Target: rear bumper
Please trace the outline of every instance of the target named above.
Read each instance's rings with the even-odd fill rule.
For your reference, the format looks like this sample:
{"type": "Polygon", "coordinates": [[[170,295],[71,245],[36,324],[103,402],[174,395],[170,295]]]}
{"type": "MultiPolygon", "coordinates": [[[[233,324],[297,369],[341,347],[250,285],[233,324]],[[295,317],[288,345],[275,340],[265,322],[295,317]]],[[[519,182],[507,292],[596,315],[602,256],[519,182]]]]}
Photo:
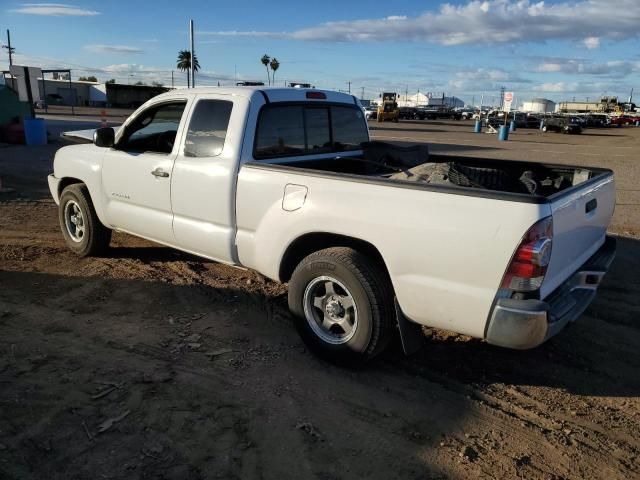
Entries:
{"type": "Polygon", "coordinates": [[[595,254],[564,283],[543,300],[529,300],[501,299],[497,300],[491,312],[486,337],[488,343],[509,348],[522,349],[534,348],[555,335],[569,323],[575,321],[585,310],[595,297],[597,288],[615,256],[616,240],[612,237],[606,237],[605,243],[595,254]]]}

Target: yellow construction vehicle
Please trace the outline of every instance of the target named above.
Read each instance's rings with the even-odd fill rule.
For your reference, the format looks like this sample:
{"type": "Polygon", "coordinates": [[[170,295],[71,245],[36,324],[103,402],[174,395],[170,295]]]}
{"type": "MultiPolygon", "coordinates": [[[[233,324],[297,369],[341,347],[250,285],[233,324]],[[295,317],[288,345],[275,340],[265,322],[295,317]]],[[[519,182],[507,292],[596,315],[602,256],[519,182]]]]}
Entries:
{"type": "Polygon", "coordinates": [[[395,93],[386,92],[382,94],[382,100],[378,107],[377,114],[377,121],[382,122],[386,120],[389,120],[394,122],[398,122],[400,112],[398,107],[397,100],[397,94],[395,93]]]}

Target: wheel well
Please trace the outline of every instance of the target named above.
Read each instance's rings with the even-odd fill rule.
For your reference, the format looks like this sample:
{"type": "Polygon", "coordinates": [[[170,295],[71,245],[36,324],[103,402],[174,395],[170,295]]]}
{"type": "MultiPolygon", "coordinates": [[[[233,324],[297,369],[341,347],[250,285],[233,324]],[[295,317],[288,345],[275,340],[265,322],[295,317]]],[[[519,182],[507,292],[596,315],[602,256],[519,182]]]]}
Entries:
{"type": "Polygon", "coordinates": [[[74,184],[84,183],[82,180],[71,177],[64,177],[60,182],[58,188],[58,195],[60,196],[63,190],[68,186],[74,184]]]}
{"type": "Polygon", "coordinates": [[[296,267],[305,257],[314,252],[331,247],[348,247],[352,248],[374,260],[383,270],[388,276],[388,271],[386,265],[382,256],[376,247],[370,243],[356,238],[337,234],[327,233],[310,233],[302,236],[293,241],[286,250],[280,263],[279,276],[280,280],[285,283],[289,281],[296,267]]]}

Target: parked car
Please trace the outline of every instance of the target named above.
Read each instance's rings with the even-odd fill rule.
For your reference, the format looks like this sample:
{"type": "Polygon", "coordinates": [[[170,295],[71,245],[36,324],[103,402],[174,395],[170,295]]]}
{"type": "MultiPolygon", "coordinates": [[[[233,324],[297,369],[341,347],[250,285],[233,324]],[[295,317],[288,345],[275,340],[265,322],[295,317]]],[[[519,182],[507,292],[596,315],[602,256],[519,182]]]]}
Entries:
{"type": "Polygon", "coordinates": [[[635,124],[636,119],[633,117],[629,115],[620,115],[616,116],[612,116],[610,119],[610,124],[616,126],[631,125],[635,124]]]}
{"type": "Polygon", "coordinates": [[[420,119],[418,113],[417,108],[413,107],[399,107],[399,119],[410,120],[420,119]]]}
{"type": "Polygon", "coordinates": [[[587,128],[600,128],[608,126],[610,124],[610,120],[608,116],[604,114],[590,114],[585,116],[586,124],[587,128]]]}
{"type": "Polygon", "coordinates": [[[372,119],[376,119],[377,115],[377,107],[373,107],[369,106],[370,107],[364,107],[364,111],[365,119],[367,120],[372,119]]]}
{"type": "Polygon", "coordinates": [[[544,132],[551,131],[560,133],[573,134],[578,134],[582,133],[582,128],[579,123],[576,122],[573,117],[557,116],[553,116],[551,117],[546,117],[543,124],[542,129],[544,132]]]}
{"type": "Polygon", "coordinates": [[[254,87],[202,88],[166,92],[153,98],[131,115],[117,131],[112,128],[67,133],[68,138],[93,139],[93,143],[67,146],[57,150],[48,183],[57,207],[62,235],[69,249],[80,256],[107,254],[112,230],[124,232],[219,262],[256,271],[275,281],[288,283],[288,304],[301,337],[313,350],[333,360],[358,363],[382,352],[398,327],[405,351],[410,352],[424,325],[470,335],[504,347],[523,349],[537,346],[577,319],[589,304],[615,253],[615,240],[606,235],[615,204],[614,173],[606,169],[532,162],[500,161],[428,153],[426,146],[404,147],[369,141],[368,127],[361,107],[351,95],[322,90],[254,87]]]}
{"type": "Polygon", "coordinates": [[[472,119],[476,110],[472,108],[466,108],[458,111],[459,114],[460,112],[461,119],[466,120],[472,119]]]}
{"type": "Polygon", "coordinates": [[[443,119],[447,119],[462,120],[462,114],[453,110],[454,109],[439,107],[426,107],[420,110],[420,115],[425,119],[434,120],[443,119]]]}

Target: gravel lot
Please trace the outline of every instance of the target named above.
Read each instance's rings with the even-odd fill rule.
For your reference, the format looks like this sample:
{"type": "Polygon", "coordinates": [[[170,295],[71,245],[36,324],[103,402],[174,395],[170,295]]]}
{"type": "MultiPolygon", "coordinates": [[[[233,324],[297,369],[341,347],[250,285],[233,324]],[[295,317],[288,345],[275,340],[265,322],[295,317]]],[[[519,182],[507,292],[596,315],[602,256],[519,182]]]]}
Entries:
{"type": "MultiPolygon", "coordinates": [[[[370,123],[374,138],[407,143],[429,142],[433,151],[463,155],[603,166],[615,170],[618,194],[612,232],[620,236],[618,256],[593,305],[578,322],[538,349],[522,352],[499,349],[476,340],[440,331],[426,331],[426,346],[416,355],[406,358],[396,348],[365,369],[351,372],[322,362],[307,352],[292,328],[286,305],[285,288],[254,274],[209,262],[123,234],[115,234],[108,258],[77,259],[65,248],[46,183],[55,150],[64,145],[60,140],[45,147],[0,146],[0,180],[15,192],[0,194],[0,479],[194,479],[205,478],[430,479],[443,478],[628,479],[640,477],[640,208],[640,128],[590,130],[577,137],[520,129],[506,142],[498,142],[495,135],[473,134],[471,122],[428,122],[370,123]]],[[[49,123],[53,135],[64,129],[91,128],[91,121],[57,119],[49,123]]]]}

